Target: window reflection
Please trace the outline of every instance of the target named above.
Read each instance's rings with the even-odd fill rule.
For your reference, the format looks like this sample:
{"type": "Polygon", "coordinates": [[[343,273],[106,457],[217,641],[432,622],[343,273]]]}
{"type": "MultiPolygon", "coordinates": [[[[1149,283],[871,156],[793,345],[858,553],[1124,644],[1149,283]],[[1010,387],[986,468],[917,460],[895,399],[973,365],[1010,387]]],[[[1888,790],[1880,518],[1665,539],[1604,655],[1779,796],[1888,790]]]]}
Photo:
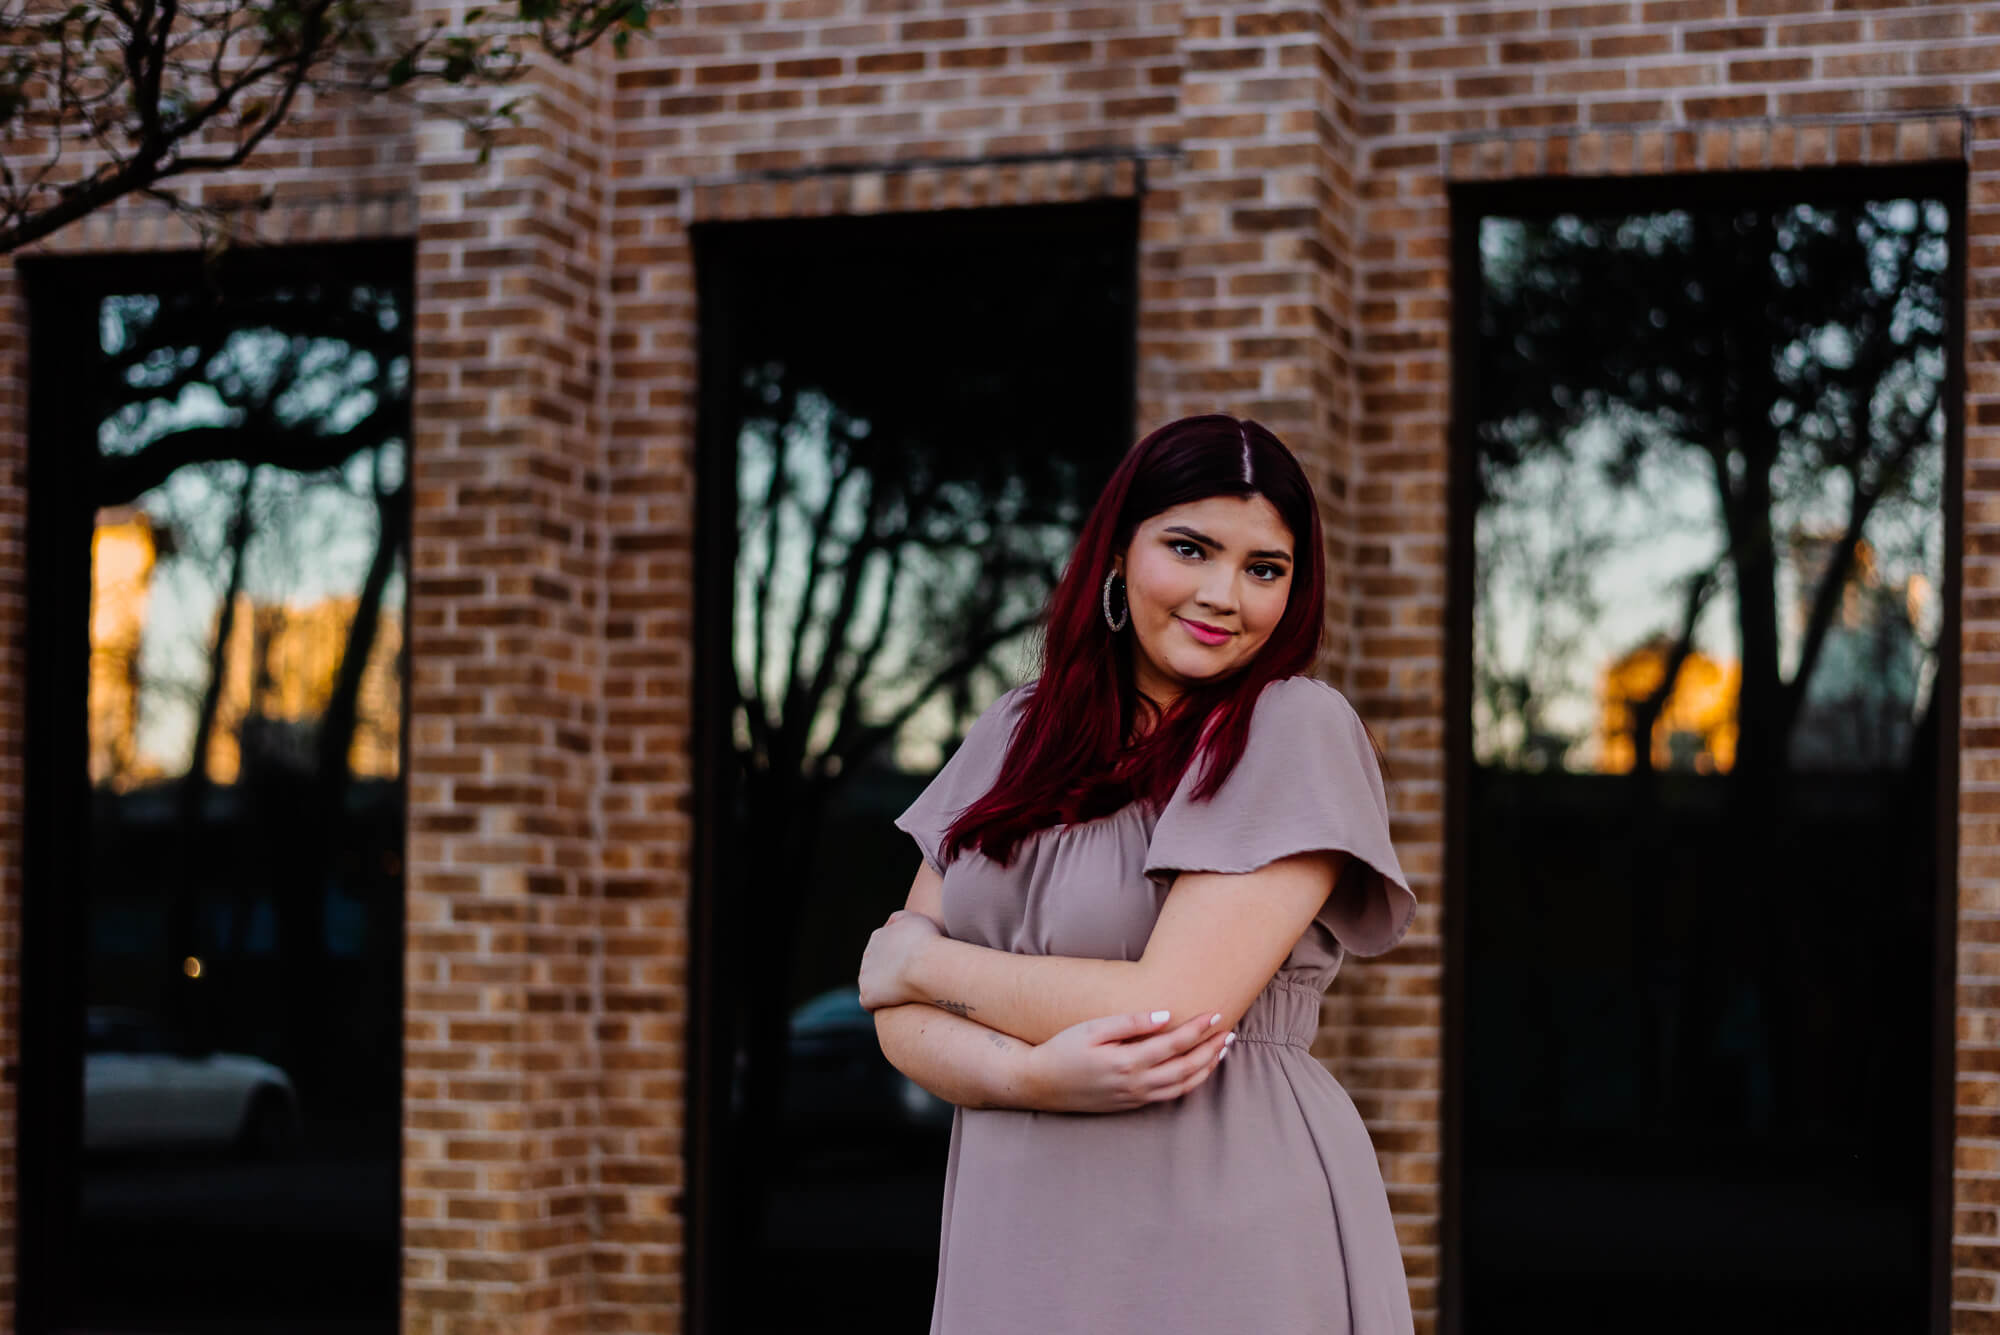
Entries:
{"type": "Polygon", "coordinates": [[[1760,768],[1857,771],[1902,763],[1930,698],[1942,610],[1934,593],[1941,561],[1946,211],[1941,201],[1901,199],[1860,204],[1549,218],[1483,217],[1478,232],[1483,285],[1474,751],[1483,764],[1610,774],[1645,768],[1729,772],[1743,747],[1760,768]],[[1589,291],[1618,293],[1590,311],[1589,291]]]}
{"type": "Polygon", "coordinates": [[[733,506],[711,519],[733,535],[727,643],[708,645],[729,734],[725,842],[729,903],[716,905],[718,976],[729,984],[708,1013],[720,1054],[705,1094],[720,1138],[706,1263],[717,1329],[793,1330],[837,1309],[849,1323],[904,1326],[924,1320],[932,1298],[943,1169],[954,1110],[889,1066],[853,987],[866,935],[906,898],[918,851],[892,824],[987,705],[1031,671],[1036,624],[1086,510],[1129,442],[1136,215],[1123,203],[697,228],[703,310],[730,313],[703,325],[705,470],[734,488],[733,506]],[[777,1275],[796,1299],[772,1296],[777,1275]]]}
{"type": "Polygon", "coordinates": [[[266,263],[116,286],[102,274],[75,285],[94,294],[38,321],[37,363],[62,366],[66,411],[36,450],[59,452],[91,522],[87,546],[36,553],[49,563],[88,561],[87,755],[88,810],[61,813],[87,831],[88,856],[69,855],[84,893],[64,899],[86,953],[71,1033],[83,1041],[75,1124],[56,1133],[76,1151],[74,1177],[55,1189],[74,1255],[90,1257],[87,1278],[48,1299],[64,1317],[102,1330],[334,1320],[380,1330],[393,1324],[400,1088],[404,642],[408,544],[409,290],[375,251],[321,264],[266,263]]]}
{"type": "Polygon", "coordinates": [[[1465,912],[1464,1289],[1468,1329],[1591,1330],[1637,1279],[1659,1294],[1631,1329],[1914,1329],[1927,1311],[1939,742],[1950,251],[1955,217],[1943,199],[1747,200],[1633,212],[1606,196],[1603,212],[1475,214],[1473,410],[1466,431],[1475,505],[1465,912]]]}
{"type": "Polygon", "coordinates": [[[281,1068],[250,1055],[207,1050],[140,1011],[98,1006],[87,1015],[83,1142],[86,1152],[230,1148],[248,1156],[268,1157],[294,1145],[301,1121],[294,1084],[281,1068]]]}
{"type": "MultiPolygon", "coordinates": [[[[187,678],[174,675],[176,649],[193,672],[220,667],[220,681],[204,752],[209,781],[230,785],[242,778],[246,728],[252,750],[299,770],[314,764],[311,742],[326,712],[357,625],[360,597],[330,592],[303,601],[238,592],[227,619],[231,637],[208,664],[195,665],[185,651],[199,643],[195,629],[219,620],[198,589],[176,588],[169,609],[148,618],[153,576],[167,545],[165,580],[187,581],[175,568],[175,538],[143,507],[117,507],[100,511],[93,542],[93,614],[90,704],[92,783],[123,792],[188,774],[191,725],[200,695],[187,678]]],[[[400,754],[400,589],[384,587],[391,615],[383,619],[380,606],[353,699],[354,717],[346,764],[352,778],[393,779],[399,774],[400,754]]],[[[350,534],[366,532],[372,521],[364,514],[344,518],[350,534]]]]}

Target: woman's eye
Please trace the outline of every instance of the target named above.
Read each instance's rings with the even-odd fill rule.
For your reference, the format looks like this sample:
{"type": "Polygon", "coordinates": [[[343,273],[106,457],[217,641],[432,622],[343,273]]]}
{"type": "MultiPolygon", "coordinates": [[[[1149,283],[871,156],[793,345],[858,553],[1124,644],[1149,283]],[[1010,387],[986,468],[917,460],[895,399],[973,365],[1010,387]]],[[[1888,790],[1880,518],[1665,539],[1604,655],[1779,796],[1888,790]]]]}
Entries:
{"type": "MultiPolygon", "coordinates": [[[[1252,572],[1264,572],[1257,577],[1263,582],[1273,582],[1284,575],[1284,570],[1268,563],[1261,562],[1249,568],[1252,572]]],[[[1201,557],[1205,555],[1205,549],[1193,541],[1182,539],[1169,541],[1166,545],[1178,553],[1187,548],[1193,557],[1201,557]]]]}

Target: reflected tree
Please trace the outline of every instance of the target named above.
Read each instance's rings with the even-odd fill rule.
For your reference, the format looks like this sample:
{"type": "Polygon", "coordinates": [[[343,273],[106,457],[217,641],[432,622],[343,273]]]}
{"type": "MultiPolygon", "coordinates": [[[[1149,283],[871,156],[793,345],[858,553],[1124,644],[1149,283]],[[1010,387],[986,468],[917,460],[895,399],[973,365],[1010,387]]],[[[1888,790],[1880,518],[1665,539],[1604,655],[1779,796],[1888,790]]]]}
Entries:
{"type": "Polygon", "coordinates": [[[1696,621],[1718,588],[1733,587],[1742,676],[1735,769],[1751,782],[1785,770],[1814,673],[1867,539],[1899,531],[1919,548],[1932,543],[1941,474],[1946,331],[1947,210],[1936,202],[1900,200],[1841,207],[1747,207],[1626,216],[1489,221],[1478,332],[1481,417],[1476,428],[1481,496],[1504,487],[1506,476],[1539,457],[1569,455],[1586,425],[1613,432],[1615,446],[1599,471],[1607,489],[1634,487],[1649,456],[1692,451],[1708,475],[1721,540],[1712,563],[1682,580],[1664,681],[1636,713],[1656,717],[1691,646],[1696,621]],[[1833,535],[1804,604],[1808,610],[1789,674],[1781,661],[1780,534],[1789,522],[1806,522],[1833,535]]]}
{"type": "MultiPolygon", "coordinates": [[[[1950,214],[1938,201],[1890,200],[1840,205],[1744,203],[1685,210],[1482,220],[1475,441],[1481,584],[1512,580],[1505,608],[1482,586],[1475,643],[1476,723],[1518,740],[1548,735],[1536,711],[1565,665],[1596,668],[1582,637],[1530,633],[1602,622],[1609,602],[1588,567],[1622,551],[1644,572],[1656,624],[1636,637],[1659,672],[1634,674],[1639,696],[1622,702],[1635,770],[1596,812],[1588,884],[1615,890],[1632,915],[1631,937],[1615,946],[1647,982],[1637,1101],[1664,1124],[1699,1123],[1701,1075],[1730,1061],[1771,1078],[1748,1121],[1806,1129],[1819,1050],[1804,1038],[1813,1008],[1835,1006],[1833,929],[1801,924],[1790,877],[1833,792],[1880,792],[1892,807],[1885,828],[1926,829],[1940,692],[1924,692],[1937,652],[1910,600],[1941,571],[1950,214]],[[1709,797],[1653,773],[1653,729],[1685,678],[1703,621],[1732,621],[1739,664],[1728,793],[1708,827],[1709,797]],[[1793,775],[1832,769],[1859,776],[1854,785],[1800,783],[1793,775]],[[1528,667],[1509,666],[1495,647],[1503,630],[1528,667]],[[1700,875],[1675,867],[1700,852],[1700,875]]],[[[1527,787],[1501,774],[1490,789],[1523,802],[1594,801],[1585,785],[1527,787]]],[[[1907,917],[1927,910],[1928,874],[1913,856],[1887,910],[1907,917]]],[[[1502,768],[1535,769],[1530,752],[1481,756],[1502,768]]],[[[1599,661],[1624,651],[1596,643],[1599,661]]]]}
{"type": "MultiPolygon", "coordinates": [[[[772,362],[744,373],[737,444],[739,557],[735,573],[735,727],[744,809],[742,892],[754,907],[759,959],[792,960],[810,865],[832,792],[875,754],[894,745],[914,718],[946,715],[951,737],[1021,674],[1018,668],[1099,479],[1076,456],[1027,434],[986,438],[992,448],[966,448],[962,437],[936,425],[952,414],[913,415],[891,403],[858,408],[772,362]]],[[[771,1145],[784,1093],[789,990],[767,985],[748,992],[740,1126],[748,1146],[771,1145]]],[[[739,1224],[756,1227],[770,1180],[769,1155],[746,1157],[739,1224]]]]}
{"type": "Polygon", "coordinates": [[[1473,658],[1473,682],[1481,760],[1537,772],[1559,766],[1575,741],[1551,715],[1566,693],[1573,665],[1586,653],[1586,641],[1603,608],[1595,577],[1604,559],[1622,546],[1616,519],[1584,505],[1558,469],[1522,469],[1518,475],[1492,480],[1505,485],[1505,496],[1479,516],[1479,540],[1475,548],[1475,634],[1480,642],[1473,658]]]}
{"type": "MultiPolygon", "coordinates": [[[[1030,673],[1044,609],[1085,515],[1132,439],[1138,216],[1127,200],[1086,204],[698,225],[692,235],[703,321],[703,448],[734,507],[713,517],[735,543],[724,643],[705,644],[729,771],[718,778],[730,824],[712,832],[723,865],[709,909],[715,947],[712,1083],[701,1090],[701,1116],[716,1118],[714,1246],[706,1250],[724,1325],[812,1325],[819,1298],[773,1303],[766,1289],[773,1268],[887,1326],[927,1310],[929,1296],[899,1271],[935,1237],[906,1219],[871,1243],[807,1224],[833,1173],[910,1191],[933,1146],[881,1145],[863,1128],[807,1143],[788,1134],[803,1091],[789,1038],[792,1007],[834,989],[849,993],[867,932],[905,893],[916,849],[888,824],[892,806],[1000,693],[1030,673]],[[854,1259],[861,1248],[897,1272],[880,1284],[854,1259]]],[[[860,1030],[848,1076],[888,1090],[901,1080],[860,1030]]]]}
{"type": "MultiPolygon", "coordinates": [[[[193,942],[202,899],[229,888],[226,939],[238,947],[256,886],[272,888],[284,1045],[296,1053],[322,1048],[327,949],[323,887],[354,854],[350,795],[363,680],[408,546],[409,491],[404,456],[409,386],[407,298],[399,289],[330,281],[271,285],[247,294],[195,289],[106,300],[99,321],[103,355],[93,405],[99,424],[87,491],[96,512],[137,510],[160,538],[134,712],[172,788],[175,854],[161,881],[171,939],[193,942]],[[300,669],[272,662],[292,618],[317,611],[341,620],[329,661],[305,669],[324,680],[296,681],[300,669]],[[232,783],[239,828],[220,844],[209,793],[232,783]],[[221,873],[214,860],[231,843],[228,856],[255,866],[244,877],[221,873]],[[217,771],[218,744],[232,742],[236,763],[217,771]],[[301,697],[317,706],[316,717],[299,717],[301,697]]],[[[183,1014],[199,1031],[203,1016],[183,1014]]]]}

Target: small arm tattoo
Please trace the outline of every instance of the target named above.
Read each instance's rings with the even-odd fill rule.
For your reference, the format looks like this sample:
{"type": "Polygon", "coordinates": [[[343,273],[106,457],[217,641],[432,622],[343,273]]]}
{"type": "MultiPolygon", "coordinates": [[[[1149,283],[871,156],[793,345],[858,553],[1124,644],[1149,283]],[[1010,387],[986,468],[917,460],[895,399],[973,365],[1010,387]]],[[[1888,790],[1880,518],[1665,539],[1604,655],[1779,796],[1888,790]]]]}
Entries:
{"type": "Polygon", "coordinates": [[[947,1000],[935,1000],[932,1004],[942,1009],[968,1019],[974,1007],[962,1002],[947,1000]]]}

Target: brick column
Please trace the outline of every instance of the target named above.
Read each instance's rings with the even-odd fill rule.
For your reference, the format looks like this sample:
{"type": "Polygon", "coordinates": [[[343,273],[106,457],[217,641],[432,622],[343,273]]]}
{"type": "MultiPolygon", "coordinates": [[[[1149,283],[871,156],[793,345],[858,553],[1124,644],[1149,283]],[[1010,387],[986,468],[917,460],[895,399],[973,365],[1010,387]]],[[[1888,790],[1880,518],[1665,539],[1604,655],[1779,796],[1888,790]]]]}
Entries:
{"type": "Polygon", "coordinates": [[[1441,986],[1436,935],[1437,879],[1421,843],[1436,830],[1406,813],[1436,809],[1435,728],[1411,735],[1375,664],[1395,655],[1399,636],[1440,621],[1406,599],[1393,608],[1366,600],[1385,564],[1375,512],[1356,503],[1357,451],[1369,445],[1357,338],[1370,297],[1359,281],[1370,252],[1363,232],[1370,201],[1357,179],[1362,130],[1356,14],[1345,1],[1287,6],[1193,4],[1183,8],[1182,167],[1173,177],[1175,210],[1156,225],[1176,242],[1147,265],[1143,390],[1164,418],[1217,408],[1260,419],[1282,435],[1303,461],[1320,497],[1329,564],[1327,676],[1346,691],[1391,749],[1398,846],[1419,840],[1406,864],[1424,906],[1413,935],[1383,964],[1349,961],[1329,997],[1315,1050],[1353,1096],[1375,1141],[1398,1220],[1415,1306],[1427,1319],[1434,1310],[1438,1196],[1441,986]]]}
{"type": "MultiPolygon", "coordinates": [[[[641,157],[657,136],[640,128],[621,138],[609,203],[612,231],[607,330],[607,456],[603,529],[606,548],[603,769],[595,803],[603,837],[600,855],[603,1010],[598,1023],[603,1105],[599,1131],[598,1234],[592,1260],[598,1279],[599,1329],[667,1334],[684,1329],[684,1113],[686,1101],[690,877],[694,841],[691,715],[693,653],[696,347],[693,264],[680,185],[660,183],[641,157]]],[[[659,103],[657,88],[682,79],[678,68],[641,68],[629,60],[619,74],[616,113],[621,130],[646,123],[659,103]]]]}
{"type": "Polygon", "coordinates": [[[1164,397],[1162,417],[1220,409],[1256,418],[1280,434],[1304,462],[1321,497],[1329,551],[1329,666],[1337,682],[1350,651],[1347,581],[1351,542],[1348,502],[1353,405],[1355,100],[1348,18],[1340,4],[1266,8],[1227,4],[1185,6],[1181,95],[1182,169],[1176,174],[1178,255],[1168,306],[1146,312],[1147,327],[1177,334],[1177,392],[1164,397]]]}
{"type": "MultiPolygon", "coordinates": [[[[1960,1335],[1983,1335],[2000,1329],[2000,818],[2000,671],[1990,653],[2000,642],[2000,113],[1974,117],[1966,217],[1965,372],[1961,625],[1958,967],[1952,1276],[1952,1330],[1960,1335]]],[[[2000,107],[2000,80],[1988,75],[1971,94],[1981,106],[2000,107]]],[[[1986,7],[1975,18],[1989,35],[2000,36],[2000,14],[1986,7]]],[[[2000,45],[1988,44],[1981,51],[1990,60],[2000,56],[2000,45]]]]}
{"type": "Polygon", "coordinates": [[[599,846],[595,805],[601,774],[602,509],[603,55],[593,52],[569,67],[539,64],[530,80],[538,102],[483,165],[459,126],[434,114],[420,126],[415,418],[405,1116],[405,1329],[413,1333],[574,1331],[592,1328],[595,1134],[601,1101],[595,1022],[601,1007],[599,846]]]}

